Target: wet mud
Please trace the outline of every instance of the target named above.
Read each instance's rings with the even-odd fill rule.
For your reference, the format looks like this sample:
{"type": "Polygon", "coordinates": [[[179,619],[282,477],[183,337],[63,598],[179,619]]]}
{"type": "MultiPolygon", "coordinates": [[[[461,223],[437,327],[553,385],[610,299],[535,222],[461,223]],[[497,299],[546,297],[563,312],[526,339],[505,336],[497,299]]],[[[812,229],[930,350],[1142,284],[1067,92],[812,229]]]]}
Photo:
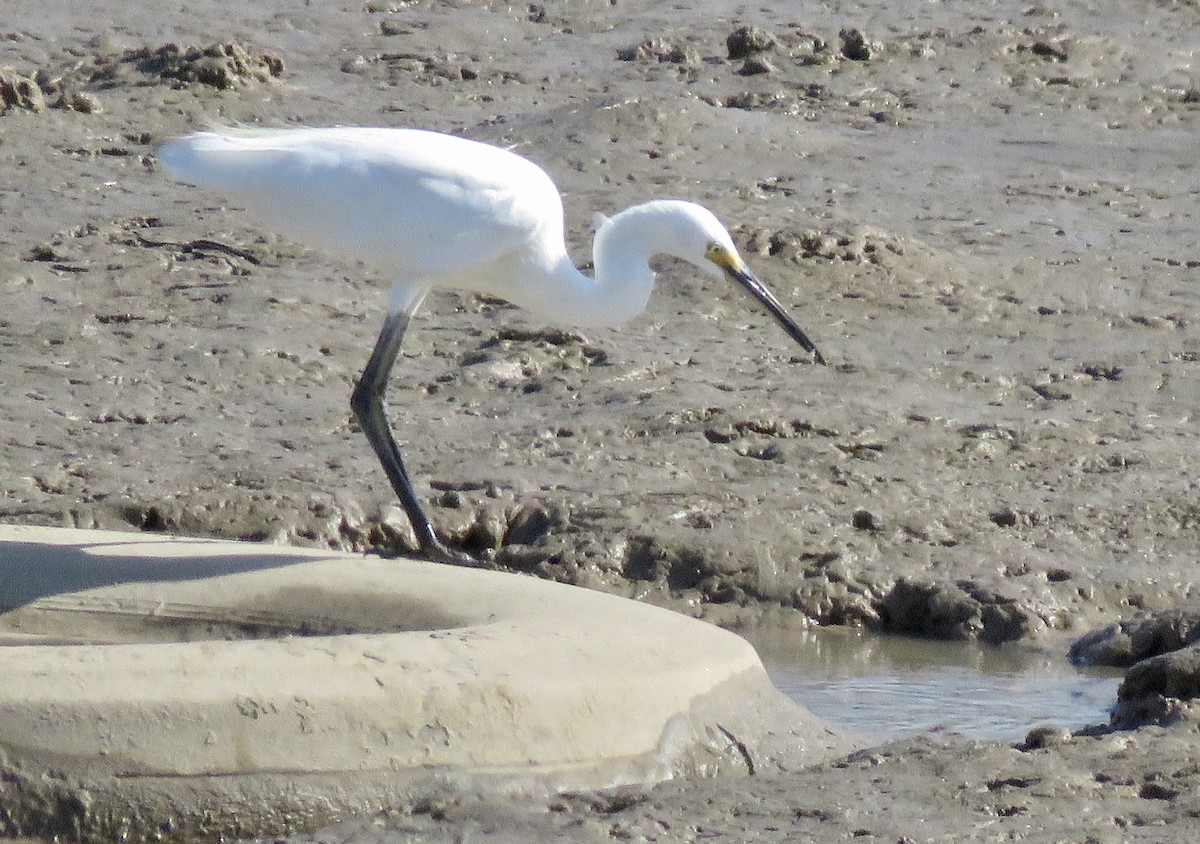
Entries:
{"type": "MultiPolygon", "coordinates": [[[[862,624],[885,632],[1059,649],[1105,624],[1137,643],[1139,617],[1178,647],[1124,646],[1131,669],[1114,725],[1021,748],[932,738],[899,742],[815,770],[763,772],[741,783],[669,786],[624,800],[586,796],[527,811],[470,801],[380,823],[425,839],[559,834],[563,840],[777,840],[784,838],[893,840],[1187,840],[1196,815],[1195,638],[1173,614],[1194,605],[1200,520],[1200,354],[1195,146],[1200,90],[1194,59],[1200,14],[1193,3],[800,4],[773,8],[592,0],[537,4],[442,2],[324,4],[192,2],[152,14],[132,3],[16,3],[0,28],[0,273],[7,307],[1,317],[0,516],[4,521],[205,535],[398,554],[413,545],[406,521],[350,414],[347,397],[380,325],[389,281],[374,269],[282,239],[222,197],[170,184],[152,156],[157,143],[207,124],[376,124],[434,128],[512,147],[547,168],[564,192],[572,254],[588,261],[592,217],[652,196],[678,196],[709,204],[728,225],[752,268],[788,305],[831,364],[817,367],[741,295],[667,260],[647,314],[623,327],[582,333],[466,291],[431,295],[411,332],[388,393],[397,437],[441,535],[498,567],[627,595],[735,627],[775,623],[862,624]]],[[[376,826],[343,832],[346,840],[379,840],[376,826]]]]}

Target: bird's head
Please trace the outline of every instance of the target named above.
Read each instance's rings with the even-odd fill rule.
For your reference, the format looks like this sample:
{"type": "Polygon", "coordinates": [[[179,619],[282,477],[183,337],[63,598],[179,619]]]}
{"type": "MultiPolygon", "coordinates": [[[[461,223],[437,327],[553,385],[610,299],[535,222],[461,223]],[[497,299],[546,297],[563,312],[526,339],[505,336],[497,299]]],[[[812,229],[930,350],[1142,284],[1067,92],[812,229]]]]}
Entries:
{"type": "Polygon", "coordinates": [[[716,277],[728,272],[729,267],[746,267],[728,231],[711,212],[700,206],[693,206],[694,212],[693,218],[698,238],[692,248],[703,244],[703,261],[691,259],[691,263],[701,267],[707,274],[716,277]]]}
{"type": "Polygon", "coordinates": [[[712,276],[725,275],[754,297],[776,320],[788,335],[813,356],[815,362],[825,364],[823,356],[774,295],[752,272],[737,250],[726,228],[708,209],[693,203],[681,201],[665,201],[661,210],[670,221],[668,227],[673,247],[665,251],[694,265],[712,276]]]}
{"type": "MultiPolygon", "coordinates": [[[[694,203],[680,200],[655,200],[629,208],[610,219],[599,215],[594,249],[597,259],[597,272],[599,276],[602,254],[605,266],[629,262],[642,267],[650,284],[654,276],[645,264],[652,255],[665,254],[684,260],[713,277],[727,276],[756,299],[794,340],[819,363],[825,362],[819,351],[770,290],[757,279],[739,254],[728,231],[710,210],[694,203]]],[[[645,298],[639,298],[636,313],[645,307],[645,298]]],[[[648,284],[642,293],[649,296],[648,284]]]]}

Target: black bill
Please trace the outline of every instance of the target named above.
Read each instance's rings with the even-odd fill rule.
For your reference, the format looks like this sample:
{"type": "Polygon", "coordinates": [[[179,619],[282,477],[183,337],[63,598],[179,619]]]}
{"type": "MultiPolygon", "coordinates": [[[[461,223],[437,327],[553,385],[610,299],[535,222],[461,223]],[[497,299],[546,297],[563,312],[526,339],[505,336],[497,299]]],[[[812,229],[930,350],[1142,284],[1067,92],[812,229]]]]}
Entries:
{"type": "Polygon", "coordinates": [[[820,352],[771,291],[745,267],[726,266],[726,273],[737,282],[767,309],[790,337],[794,340],[807,352],[811,354],[814,362],[820,364],[826,363],[820,352]]]}

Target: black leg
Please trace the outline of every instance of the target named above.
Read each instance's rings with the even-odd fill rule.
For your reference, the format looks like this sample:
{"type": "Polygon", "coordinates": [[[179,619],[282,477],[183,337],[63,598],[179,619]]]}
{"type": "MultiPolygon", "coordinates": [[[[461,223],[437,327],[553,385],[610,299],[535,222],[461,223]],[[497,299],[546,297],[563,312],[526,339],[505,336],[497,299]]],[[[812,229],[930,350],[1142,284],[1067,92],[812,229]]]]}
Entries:
{"type": "Polygon", "coordinates": [[[410,320],[410,313],[400,312],[388,313],[373,351],[351,396],[351,407],[365,435],[378,456],[384,470],[412,525],[423,556],[435,561],[461,565],[480,566],[480,562],[465,554],[447,549],[437,537],[412,487],[399,450],[392,435],[386,412],[384,397],[388,379],[410,320]]]}

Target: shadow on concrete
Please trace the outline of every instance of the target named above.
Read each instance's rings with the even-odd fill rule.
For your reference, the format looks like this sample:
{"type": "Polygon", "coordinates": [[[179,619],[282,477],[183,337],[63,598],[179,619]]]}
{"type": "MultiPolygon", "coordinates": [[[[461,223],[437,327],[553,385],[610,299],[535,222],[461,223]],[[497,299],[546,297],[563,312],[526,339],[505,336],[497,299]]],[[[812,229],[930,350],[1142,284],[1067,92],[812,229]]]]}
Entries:
{"type": "Polygon", "coordinates": [[[178,552],[190,542],[194,542],[199,549],[212,541],[158,538],[148,534],[145,538],[60,544],[0,538],[0,612],[17,608],[43,597],[124,583],[190,580],[285,566],[319,559],[314,555],[252,546],[254,553],[186,556],[178,552]],[[171,553],[161,557],[148,555],[146,548],[157,544],[165,546],[171,553]]]}

